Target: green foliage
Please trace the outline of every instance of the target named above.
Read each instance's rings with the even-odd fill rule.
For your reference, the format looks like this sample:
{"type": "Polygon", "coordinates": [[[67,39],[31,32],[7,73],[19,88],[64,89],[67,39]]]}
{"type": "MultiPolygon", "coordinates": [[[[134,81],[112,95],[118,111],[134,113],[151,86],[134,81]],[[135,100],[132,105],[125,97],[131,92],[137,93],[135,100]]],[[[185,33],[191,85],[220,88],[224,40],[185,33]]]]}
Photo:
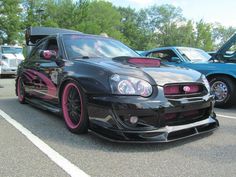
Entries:
{"type": "Polygon", "coordinates": [[[0,36],[2,43],[8,43],[13,44],[18,40],[18,36],[20,31],[20,28],[21,24],[19,15],[21,11],[20,5],[20,1],[18,0],[1,0],[0,3],[0,36]]]}
{"type": "Polygon", "coordinates": [[[0,43],[12,43],[17,40],[24,40],[24,29],[29,26],[43,26],[64,28],[77,30],[85,33],[96,34],[106,33],[109,36],[122,41],[131,47],[138,50],[143,50],[161,46],[182,46],[197,47],[206,50],[212,50],[219,47],[223,43],[234,33],[236,29],[232,27],[227,28],[219,24],[212,25],[201,20],[199,22],[195,22],[185,19],[180,8],[167,4],[159,6],[155,5],[148,8],[137,11],[129,7],[115,7],[112,3],[101,0],[0,0],[0,43]]]}
{"type": "Polygon", "coordinates": [[[122,7],[118,8],[118,12],[119,11],[121,15],[121,19],[120,20],[122,23],[121,29],[120,30],[125,37],[126,41],[126,45],[127,44],[133,48],[139,50],[148,49],[152,41],[152,37],[150,32],[141,26],[143,24],[140,24],[140,18],[142,18],[142,16],[137,12],[133,9],[129,8],[121,8],[122,7]]]}
{"type": "Polygon", "coordinates": [[[212,29],[211,25],[204,22],[202,21],[204,20],[200,20],[196,25],[197,32],[196,36],[195,47],[204,49],[204,50],[208,51],[213,49],[213,42],[211,33],[211,29],[212,29]]]}
{"type": "Polygon", "coordinates": [[[225,27],[218,23],[216,23],[215,25],[214,23],[212,35],[214,40],[215,47],[216,49],[223,45],[235,32],[236,30],[236,28],[230,27],[225,27]]]}
{"type": "Polygon", "coordinates": [[[120,30],[121,26],[121,20],[120,22],[121,17],[120,14],[112,4],[108,2],[102,1],[93,1],[88,4],[87,8],[87,12],[86,16],[82,19],[81,23],[78,24],[77,27],[80,31],[91,34],[98,34],[105,33],[109,36],[113,37],[119,40],[124,40],[124,37],[120,30]]]}
{"type": "Polygon", "coordinates": [[[142,16],[146,18],[144,25],[145,26],[151,31],[153,35],[152,35],[156,45],[155,47],[162,46],[166,46],[183,45],[192,46],[194,38],[193,31],[193,25],[191,21],[186,22],[186,21],[182,14],[182,10],[181,9],[171,5],[166,4],[166,5],[159,6],[155,6],[155,5],[147,9],[142,11],[142,16]],[[143,14],[146,13],[146,15],[143,14]],[[182,32],[184,31],[185,33],[182,32]]]}

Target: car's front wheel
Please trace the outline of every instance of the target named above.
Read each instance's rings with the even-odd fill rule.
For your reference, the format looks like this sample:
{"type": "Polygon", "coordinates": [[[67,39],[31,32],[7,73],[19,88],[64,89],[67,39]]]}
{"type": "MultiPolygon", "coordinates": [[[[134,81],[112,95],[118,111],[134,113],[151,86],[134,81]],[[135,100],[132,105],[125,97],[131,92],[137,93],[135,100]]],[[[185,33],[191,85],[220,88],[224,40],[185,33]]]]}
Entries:
{"type": "Polygon", "coordinates": [[[236,89],[235,84],[232,79],[228,77],[223,77],[223,76],[221,77],[216,77],[211,79],[210,82],[211,90],[215,95],[216,102],[215,105],[216,107],[225,108],[232,106],[233,103],[236,95],[235,90],[236,89]]]}
{"type": "Polygon", "coordinates": [[[88,130],[88,117],[87,108],[86,97],[84,93],[76,81],[70,81],[65,85],[63,90],[62,93],[62,98],[61,100],[63,115],[65,122],[68,128],[71,132],[79,134],[86,133],[88,130]]]}

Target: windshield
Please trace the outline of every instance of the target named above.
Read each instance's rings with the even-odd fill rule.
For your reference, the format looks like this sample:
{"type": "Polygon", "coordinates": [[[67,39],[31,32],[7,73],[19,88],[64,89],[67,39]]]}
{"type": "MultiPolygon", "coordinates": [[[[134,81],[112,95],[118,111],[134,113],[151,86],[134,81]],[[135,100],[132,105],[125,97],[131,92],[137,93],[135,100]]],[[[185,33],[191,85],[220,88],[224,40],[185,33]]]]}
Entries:
{"type": "Polygon", "coordinates": [[[2,53],[5,54],[22,54],[22,48],[16,47],[2,47],[2,53]]]}
{"type": "Polygon", "coordinates": [[[134,51],[123,44],[121,42],[108,38],[93,36],[85,36],[73,34],[65,34],[67,35],[63,35],[63,39],[67,55],[70,59],[83,58],[112,58],[121,56],[125,56],[138,57],[139,55],[134,51]]]}
{"type": "Polygon", "coordinates": [[[200,49],[190,48],[179,48],[177,49],[184,58],[192,61],[195,62],[207,61],[212,57],[209,54],[204,51],[200,49]]]}

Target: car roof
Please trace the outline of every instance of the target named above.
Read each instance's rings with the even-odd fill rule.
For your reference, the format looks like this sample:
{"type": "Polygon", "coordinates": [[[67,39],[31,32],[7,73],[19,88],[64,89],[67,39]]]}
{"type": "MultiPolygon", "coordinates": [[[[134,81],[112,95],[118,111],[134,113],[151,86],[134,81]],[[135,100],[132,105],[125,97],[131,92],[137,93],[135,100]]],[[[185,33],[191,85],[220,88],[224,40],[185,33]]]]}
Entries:
{"type": "Polygon", "coordinates": [[[73,34],[83,36],[104,38],[108,38],[113,39],[107,36],[99,35],[86,34],[78,31],[65,29],[58,28],[42,27],[29,27],[31,28],[27,28],[26,33],[26,42],[28,46],[30,43],[34,45],[39,41],[47,37],[55,36],[60,35],[73,34]]]}
{"type": "Polygon", "coordinates": [[[78,31],[72,30],[59,28],[45,27],[30,27],[26,29],[28,30],[28,31],[31,36],[36,36],[43,35],[48,36],[46,35],[51,35],[59,33],[83,33],[78,31]]]}
{"type": "Polygon", "coordinates": [[[58,35],[77,35],[85,37],[89,37],[100,38],[109,39],[113,39],[113,38],[100,35],[89,34],[81,33],[61,33],[58,35]]]}

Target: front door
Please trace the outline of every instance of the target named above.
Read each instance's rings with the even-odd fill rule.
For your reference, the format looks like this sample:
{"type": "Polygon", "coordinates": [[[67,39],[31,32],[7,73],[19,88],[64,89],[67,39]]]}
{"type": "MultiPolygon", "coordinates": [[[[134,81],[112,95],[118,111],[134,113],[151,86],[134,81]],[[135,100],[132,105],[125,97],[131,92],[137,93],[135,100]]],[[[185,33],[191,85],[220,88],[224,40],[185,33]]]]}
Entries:
{"type": "Polygon", "coordinates": [[[57,39],[52,37],[45,40],[41,42],[38,46],[32,53],[25,64],[24,77],[25,77],[24,81],[26,86],[26,92],[28,92],[33,97],[41,99],[48,102],[57,102],[58,100],[57,90],[58,80],[58,76],[61,72],[63,68],[62,64],[57,62],[57,58],[50,59],[46,59],[40,56],[40,52],[43,50],[53,50],[57,53],[59,52],[57,43],[57,39]]]}

